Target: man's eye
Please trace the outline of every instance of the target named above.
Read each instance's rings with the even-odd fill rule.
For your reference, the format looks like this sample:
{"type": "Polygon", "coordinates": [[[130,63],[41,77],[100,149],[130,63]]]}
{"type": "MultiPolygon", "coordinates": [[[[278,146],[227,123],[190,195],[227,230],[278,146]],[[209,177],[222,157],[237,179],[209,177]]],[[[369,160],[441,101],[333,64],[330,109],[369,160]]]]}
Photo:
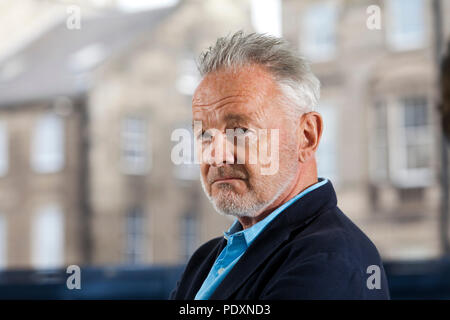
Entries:
{"type": "Polygon", "coordinates": [[[235,130],[234,131],[238,133],[242,133],[244,134],[250,131],[249,130],[248,128],[241,127],[237,127],[233,129],[235,130]]]}
{"type": "Polygon", "coordinates": [[[212,136],[211,135],[209,131],[203,131],[197,135],[197,139],[208,140],[210,140],[212,136]]]}
{"type": "Polygon", "coordinates": [[[246,136],[253,136],[257,133],[256,132],[254,129],[248,128],[238,128],[240,133],[246,136]]]}

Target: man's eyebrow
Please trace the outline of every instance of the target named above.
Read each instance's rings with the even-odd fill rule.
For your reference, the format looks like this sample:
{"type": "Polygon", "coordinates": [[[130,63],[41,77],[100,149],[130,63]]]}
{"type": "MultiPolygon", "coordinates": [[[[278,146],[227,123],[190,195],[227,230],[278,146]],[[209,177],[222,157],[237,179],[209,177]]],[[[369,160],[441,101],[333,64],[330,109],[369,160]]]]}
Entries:
{"type": "Polygon", "coordinates": [[[238,114],[227,114],[224,118],[225,121],[230,122],[248,122],[250,119],[250,117],[246,115],[238,114]]]}

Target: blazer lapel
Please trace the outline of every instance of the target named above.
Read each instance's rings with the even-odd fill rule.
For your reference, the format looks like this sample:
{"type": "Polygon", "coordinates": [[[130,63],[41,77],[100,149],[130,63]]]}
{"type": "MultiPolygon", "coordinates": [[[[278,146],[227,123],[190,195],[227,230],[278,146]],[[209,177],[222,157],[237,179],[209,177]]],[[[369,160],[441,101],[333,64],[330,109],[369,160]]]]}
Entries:
{"type": "Polygon", "coordinates": [[[186,290],[185,299],[194,299],[197,293],[204,281],[211,269],[215,261],[220,253],[226,245],[226,241],[223,237],[222,239],[204,260],[198,268],[196,273],[192,280],[192,285],[186,290]]]}
{"type": "Polygon", "coordinates": [[[290,232],[289,228],[281,228],[280,223],[273,224],[277,221],[284,220],[284,216],[282,212],[264,231],[257,237],[244,254],[219,285],[210,297],[211,300],[217,300],[228,299],[258,268],[272,253],[288,239],[290,232]]]}

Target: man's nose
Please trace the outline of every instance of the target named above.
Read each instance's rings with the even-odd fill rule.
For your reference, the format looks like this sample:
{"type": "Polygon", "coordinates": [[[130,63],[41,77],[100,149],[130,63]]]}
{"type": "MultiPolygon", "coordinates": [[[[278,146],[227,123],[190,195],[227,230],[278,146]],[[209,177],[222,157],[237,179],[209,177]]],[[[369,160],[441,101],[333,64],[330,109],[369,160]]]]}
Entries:
{"type": "Polygon", "coordinates": [[[235,162],[234,155],[234,146],[225,136],[224,138],[224,134],[216,134],[213,138],[206,151],[206,156],[204,156],[204,160],[211,165],[220,167],[226,164],[232,164],[235,162]]]}

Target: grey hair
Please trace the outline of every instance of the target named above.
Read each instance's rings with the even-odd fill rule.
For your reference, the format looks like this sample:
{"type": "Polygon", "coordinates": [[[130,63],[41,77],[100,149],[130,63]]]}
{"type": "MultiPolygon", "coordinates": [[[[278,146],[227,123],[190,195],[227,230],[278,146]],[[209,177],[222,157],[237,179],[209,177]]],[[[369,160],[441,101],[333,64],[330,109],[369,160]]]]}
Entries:
{"type": "Polygon", "coordinates": [[[300,115],[306,112],[313,111],[317,105],[320,97],[320,82],[316,76],[311,72],[309,64],[304,58],[297,55],[295,51],[290,48],[288,44],[284,39],[264,34],[252,33],[246,35],[243,31],[239,31],[230,36],[218,38],[215,45],[210,47],[200,55],[198,62],[199,73],[202,77],[210,73],[224,69],[235,69],[247,65],[255,64],[263,66],[273,75],[281,90],[285,99],[294,107],[288,111],[293,112],[293,115],[300,115]]]}

